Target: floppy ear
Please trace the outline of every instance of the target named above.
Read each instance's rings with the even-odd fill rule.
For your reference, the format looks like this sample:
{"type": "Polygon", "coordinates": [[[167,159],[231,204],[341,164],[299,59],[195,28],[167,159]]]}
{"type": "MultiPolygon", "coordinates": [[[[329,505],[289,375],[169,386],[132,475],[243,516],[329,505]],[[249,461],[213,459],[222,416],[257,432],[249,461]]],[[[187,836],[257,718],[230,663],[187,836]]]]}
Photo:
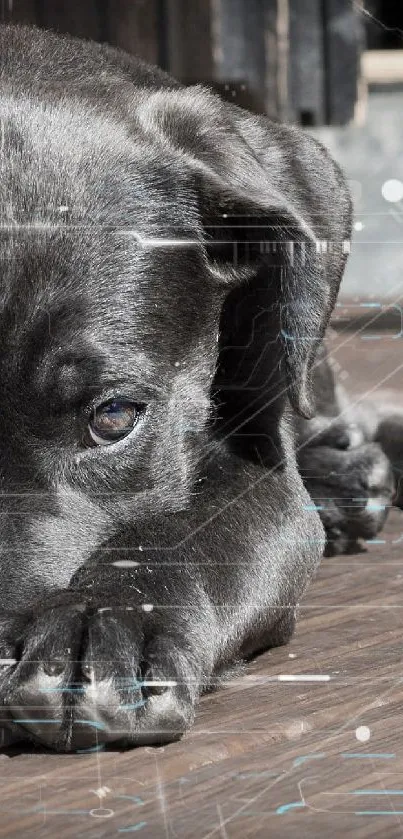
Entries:
{"type": "Polygon", "coordinates": [[[300,130],[276,124],[224,102],[216,95],[200,86],[154,92],[138,108],[142,127],[167,148],[181,155],[193,172],[211,270],[219,281],[231,288],[255,275],[266,263],[268,280],[273,286],[273,298],[278,307],[279,340],[284,348],[282,354],[289,396],[294,408],[304,417],[311,418],[315,412],[311,375],[312,367],[334,305],[344,268],[351,225],[351,202],[342,174],[322,146],[300,130]],[[269,268],[274,265],[280,268],[275,282],[269,268]]]}

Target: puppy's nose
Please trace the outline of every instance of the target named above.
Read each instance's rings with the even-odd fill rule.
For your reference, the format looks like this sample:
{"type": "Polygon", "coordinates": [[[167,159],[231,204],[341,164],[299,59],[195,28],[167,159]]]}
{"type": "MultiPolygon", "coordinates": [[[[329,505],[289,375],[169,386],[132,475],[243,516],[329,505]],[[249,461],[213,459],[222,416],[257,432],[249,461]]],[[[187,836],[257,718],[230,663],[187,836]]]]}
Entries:
{"type": "Polygon", "coordinates": [[[128,704],[122,704],[118,693],[110,679],[96,679],[93,671],[87,671],[80,682],[65,683],[63,664],[56,661],[45,664],[40,663],[34,673],[24,682],[20,682],[7,698],[6,703],[14,724],[27,733],[28,737],[47,747],[65,750],[76,750],[92,748],[100,745],[125,739],[129,734],[128,728],[130,719],[126,711],[135,711],[143,705],[144,701],[140,689],[135,689],[135,696],[131,696],[132,701],[128,704]]]}

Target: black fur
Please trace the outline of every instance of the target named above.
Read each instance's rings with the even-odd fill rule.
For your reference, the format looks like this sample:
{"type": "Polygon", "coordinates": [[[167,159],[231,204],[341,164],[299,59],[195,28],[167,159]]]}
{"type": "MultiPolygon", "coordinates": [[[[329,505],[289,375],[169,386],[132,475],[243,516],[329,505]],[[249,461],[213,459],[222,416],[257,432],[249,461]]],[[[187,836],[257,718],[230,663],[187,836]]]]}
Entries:
{"type": "MultiPolygon", "coordinates": [[[[344,479],[329,480],[327,458],[356,458],[357,481],[380,459],[386,473],[379,484],[389,487],[389,465],[378,447],[345,451],[350,442],[342,420],[306,420],[316,412],[312,372],[343,273],[351,224],[351,203],[342,174],[321,145],[295,127],[277,125],[231,105],[201,86],[185,88],[160,71],[109,47],[24,27],[3,26],[0,30],[1,175],[0,180],[0,370],[2,393],[0,465],[1,495],[1,655],[17,662],[3,664],[0,686],[5,726],[61,750],[88,747],[98,742],[153,743],[178,737],[191,724],[197,699],[227,667],[264,647],[285,642],[292,632],[297,604],[326,547],[323,525],[297,468],[293,407],[300,414],[300,467],[314,499],[338,489],[344,479]],[[143,406],[133,434],[112,446],[90,447],[84,442],[92,406],[122,394],[143,406]]],[[[331,538],[336,519],[343,546],[369,531],[338,505],[326,525],[331,538]]]]}

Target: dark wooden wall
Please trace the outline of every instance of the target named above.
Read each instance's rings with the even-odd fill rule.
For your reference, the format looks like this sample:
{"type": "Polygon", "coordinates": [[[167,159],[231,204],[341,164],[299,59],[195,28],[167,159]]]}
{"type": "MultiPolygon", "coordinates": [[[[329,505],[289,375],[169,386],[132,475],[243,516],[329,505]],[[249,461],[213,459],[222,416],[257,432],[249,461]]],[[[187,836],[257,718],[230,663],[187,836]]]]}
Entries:
{"type": "Polygon", "coordinates": [[[267,113],[272,117],[308,125],[344,124],[352,119],[356,100],[359,60],[363,37],[362,19],[353,0],[0,0],[2,20],[29,23],[86,38],[107,41],[166,69],[186,83],[202,81],[214,86],[225,96],[251,109],[267,113]]]}

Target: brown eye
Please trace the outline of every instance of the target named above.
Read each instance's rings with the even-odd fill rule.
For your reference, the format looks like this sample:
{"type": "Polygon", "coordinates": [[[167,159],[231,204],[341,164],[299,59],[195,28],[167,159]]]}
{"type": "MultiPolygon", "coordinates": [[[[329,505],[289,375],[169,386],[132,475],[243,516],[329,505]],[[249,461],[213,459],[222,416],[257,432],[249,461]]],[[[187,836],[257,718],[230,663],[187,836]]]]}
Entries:
{"type": "Polygon", "coordinates": [[[141,408],[138,404],[123,398],[114,398],[94,408],[88,425],[88,429],[91,440],[97,445],[109,445],[120,440],[129,435],[135,426],[140,416],[141,408]]]}

